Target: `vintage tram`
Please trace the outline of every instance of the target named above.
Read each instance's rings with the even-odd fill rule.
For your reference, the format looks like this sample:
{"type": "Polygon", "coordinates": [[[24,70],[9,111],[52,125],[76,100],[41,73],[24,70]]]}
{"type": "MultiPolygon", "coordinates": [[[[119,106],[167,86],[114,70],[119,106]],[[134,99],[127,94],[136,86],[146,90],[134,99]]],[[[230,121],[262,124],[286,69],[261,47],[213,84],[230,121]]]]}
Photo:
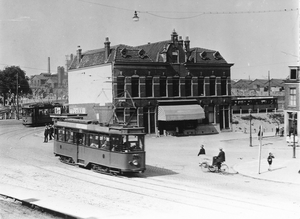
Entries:
{"type": "Polygon", "coordinates": [[[233,113],[249,113],[249,109],[252,112],[258,113],[261,112],[272,112],[276,110],[278,110],[278,104],[277,97],[268,96],[266,97],[260,96],[257,96],[253,97],[232,97],[232,101],[231,101],[233,113]]]}
{"type": "Polygon", "coordinates": [[[144,172],[146,168],[145,165],[145,135],[144,128],[138,127],[108,126],[101,126],[101,125],[89,120],[73,119],[66,119],[62,121],[57,121],[54,125],[54,131],[55,135],[54,140],[54,154],[64,163],[77,165],[98,172],[114,174],[137,173],[144,172]]]}
{"type": "Polygon", "coordinates": [[[55,113],[55,111],[59,111],[60,114],[62,110],[63,112],[63,105],[59,103],[32,103],[30,104],[24,104],[22,107],[22,117],[23,125],[33,126],[37,126],[44,125],[48,123],[52,123],[52,119],[49,115],[55,113]]]}

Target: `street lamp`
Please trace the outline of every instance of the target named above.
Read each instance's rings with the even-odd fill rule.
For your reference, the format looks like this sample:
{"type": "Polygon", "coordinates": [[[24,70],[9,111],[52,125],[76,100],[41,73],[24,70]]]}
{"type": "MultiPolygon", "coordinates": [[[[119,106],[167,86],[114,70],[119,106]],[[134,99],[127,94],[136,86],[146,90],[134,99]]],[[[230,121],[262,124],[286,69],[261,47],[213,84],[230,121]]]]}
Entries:
{"type": "Polygon", "coordinates": [[[296,123],[296,119],[295,121],[297,114],[298,113],[293,113],[293,158],[296,158],[296,150],[295,139],[295,135],[296,123]]]}
{"type": "Polygon", "coordinates": [[[252,147],[252,125],[251,124],[252,120],[251,109],[249,109],[249,114],[250,128],[250,147],[252,147]]]}
{"type": "Polygon", "coordinates": [[[138,20],[139,22],[139,18],[137,14],[137,11],[134,12],[133,21],[137,22],[138,20]]]}

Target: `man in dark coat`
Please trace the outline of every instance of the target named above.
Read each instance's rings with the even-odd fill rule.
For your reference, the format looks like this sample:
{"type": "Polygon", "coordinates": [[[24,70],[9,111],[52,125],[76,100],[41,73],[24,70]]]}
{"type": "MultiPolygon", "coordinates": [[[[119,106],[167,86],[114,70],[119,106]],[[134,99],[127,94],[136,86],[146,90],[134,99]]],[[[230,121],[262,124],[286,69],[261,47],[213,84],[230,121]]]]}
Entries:
{"type": "Polygon", "coordinates": [[[54,129],[52,124],[50,124],[49,127],[49,134],[48,132],[49,136],[49,140],[53,140],[51,139],[54,138],[53,133],[54,129]]]}
{"type": "Polygon", "coordinates": [[[48,142],[48,139],[49,129],[48,125],[45,126],[44,135],[44,143],[48,142]]]}
{"type": "Polygon", "coordinates": [[[198,156],[202,154],[206,154],[205,153],[204,145],[201,145],[200,152],[199,150],[198,156]]]}
{"type": "Polygon", "coordinates": [[[218,168],[219,171],[221,167],[221,165],[224,161],[225,163],[225,153],[222,148],[219,148],[220,152],[219,153],[217,157],[216,155],[216,159],[214,160],[216,160],[216,164],[218,168]]]}

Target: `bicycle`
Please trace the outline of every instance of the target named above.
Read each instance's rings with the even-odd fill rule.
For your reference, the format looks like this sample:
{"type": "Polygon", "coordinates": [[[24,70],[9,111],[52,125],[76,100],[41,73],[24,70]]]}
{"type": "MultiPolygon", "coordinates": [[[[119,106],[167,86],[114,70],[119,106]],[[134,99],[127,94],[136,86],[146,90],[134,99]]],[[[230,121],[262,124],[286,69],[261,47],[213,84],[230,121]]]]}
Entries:
{"type": "Polygon", "coordinates": [[[222,162],[221,167],[219,171],[217,165],[209,165],[208,162],[204,161],[205,162],[199,163],[199,165],[201,168],[203,172],[218,172],[223,173],[228,172],[229,168],[224,162],[223,164],[222,162]]]}

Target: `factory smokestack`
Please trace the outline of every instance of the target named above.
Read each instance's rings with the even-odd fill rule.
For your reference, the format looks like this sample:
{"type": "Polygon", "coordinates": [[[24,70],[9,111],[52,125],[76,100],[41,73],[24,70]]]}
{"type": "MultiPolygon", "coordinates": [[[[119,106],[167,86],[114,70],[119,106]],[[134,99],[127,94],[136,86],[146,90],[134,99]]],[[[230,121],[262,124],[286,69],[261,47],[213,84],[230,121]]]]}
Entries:
{"type": "Polygon", "coordinates": [[[48,72],[50,75],[50,57],[48,57],[48,72]]]}

